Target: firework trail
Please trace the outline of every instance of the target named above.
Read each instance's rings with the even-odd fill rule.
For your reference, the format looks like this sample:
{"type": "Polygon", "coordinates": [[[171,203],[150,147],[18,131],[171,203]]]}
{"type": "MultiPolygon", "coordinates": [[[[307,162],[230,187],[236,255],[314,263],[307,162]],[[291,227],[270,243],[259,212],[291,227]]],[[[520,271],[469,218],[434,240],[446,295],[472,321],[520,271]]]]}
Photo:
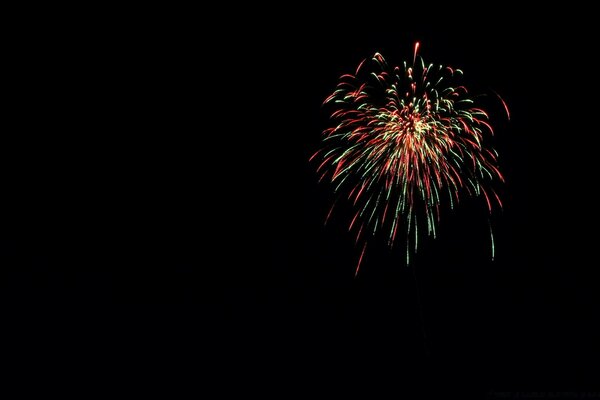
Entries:
{"type": "MultiPolygon", "coordinates": [[[[346,197],[355,210],[349,224],[349,230],[356,232],[356,242],[364,242],[356,270],[357,274],[365,252],[368,235],[373,236],[381,232],[391,247],[401,229],[406,235],[406,252],[408,265],[411,252],[417,252],[419,235],[424,231],[435,239],[441,208],[445,203],[452,209],[464,195],[484,198],[490,213],[495,205],[502,205],[498,196],[491,186],[492,181],[504,179],[497,165],[497,154],[494,149],[484,146],[484,137],[494,134],[487,113],[476,105],[465,87],[460,84],[461,70],[434,64],[426,65],[418,53],[420,43],[416,43],[411,63],[404,62],[403,67],[391,67],[379,53],[361,62],[354,74],[342,75],[334,92],[323,103],[334,107],[331,116],[334,126],[323,131],[322,146],[310,159],[317,160],[320,180],[329,179],[336,193],[346,197]]],[[[505,102],[500,99],[508,114],[505,102]]]]}

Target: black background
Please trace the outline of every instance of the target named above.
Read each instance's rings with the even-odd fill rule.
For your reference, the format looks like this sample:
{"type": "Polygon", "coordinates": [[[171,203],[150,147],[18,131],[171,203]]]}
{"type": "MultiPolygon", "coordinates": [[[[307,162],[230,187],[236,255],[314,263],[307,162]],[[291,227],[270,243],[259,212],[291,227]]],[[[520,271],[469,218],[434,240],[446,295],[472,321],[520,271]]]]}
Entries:
{"type": "Polygon", "coordinates": [[[183,390],[201,394],[327,397],[394,398],[490,398],[521,393],[595,390],[598,383],[597,273],[594,260],[594,178],[590,179],[594,128],[592,74],[583,22],[569,31],[556,21],[582,21],[557,9],[543,18],[503,8],[472,14],[459,9],[359,8],[324,15],[320,10],[292,8],[288,11],[256,8],[215,15],[184,11],[134,10],[98,19],[86,12],[79,20],[21,33],[29,45],[17,47],[18,90],[9,108],[17,123],[2,136],[2,199],[1,232],[2,296],[10,332],[11,370],[25,381],[24,388],[74,388],[87,392],[125,383],[128,390],[183,390]],[[426,61],[462,68],[466,81],[482,91],[497,90],[510,106],[511,120],[502,119],[502,108],[492,110],[501,167],[508,183],[501,189],[505,210],[494,215],[497,260],[490,262],[487,218],[479,203],[468,201],[442,218],[439,239],[424,241],[411,269],[403,265],[403,250],[370,246],[357,279],[354,270],[360,251],[346,231],[343,211],[327,226],[322,225],[333,198],[327,185],[320,183],[308,158],[319,146],[320,132],[328,126],[327,113],[321,105],[341,74],[352,71],[361,60],[379,50],[394,65],[410,57],[416,40],[426,61]]]}

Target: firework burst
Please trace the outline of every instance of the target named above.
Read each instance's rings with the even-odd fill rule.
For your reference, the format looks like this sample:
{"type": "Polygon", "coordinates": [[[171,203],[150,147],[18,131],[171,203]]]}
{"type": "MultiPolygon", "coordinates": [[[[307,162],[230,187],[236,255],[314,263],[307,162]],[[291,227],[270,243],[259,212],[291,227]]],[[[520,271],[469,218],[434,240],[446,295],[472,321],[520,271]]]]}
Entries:
{"type": "Polygon", "coordinates": [[[489,211],[502,203],[490,184],[495,180],[504,181],[498,166],[496,150],[484,145],[484,139],[494,133],[487,113],[477,106],[465,87],[459,83],[463,71],[440,65],[426,64],[418,54],[419,44],[416,42],[412,62],[404,62],[402,67],[391,67],[379,52],[360,63],[354,74],[342,75],[334,92],[325,100],[324,105],[333,106],[331,117],[334,126],[323,131],[322,146],[310,159],[317,160],[320,179],[330,181],[336,193],[347,198],[355,210],[348,229],[355,232],[357,242],[364,241],[356,272],[360,267],[368,239],[381,231],[390,247],[394,244],[400,229],[405,233],[407,262],[418,247],[418,238],[424,230],[428,236],[435,237],[442,205],[447,204],[452,209],[464,195],[483,197],[489,211]]]}

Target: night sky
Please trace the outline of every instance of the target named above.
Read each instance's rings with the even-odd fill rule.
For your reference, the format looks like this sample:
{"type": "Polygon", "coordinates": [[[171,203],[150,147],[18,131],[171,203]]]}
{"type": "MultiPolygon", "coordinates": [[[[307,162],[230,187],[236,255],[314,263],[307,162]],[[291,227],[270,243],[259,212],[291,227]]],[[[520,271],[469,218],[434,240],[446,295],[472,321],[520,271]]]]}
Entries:
{"type": "Polygon", "coordinates": [[[131,390],[186,390],[196,394],[267,395],[283,399],[297,393],[302,398],[514,398],[542,391],[547,398],[579,398],[599,387],[598,275],[595,259],[594,182],[588,138],[594,135],[593,106],[584,98],[592,92],[584,31],[563,32],[557,23],[501,9],[488,11],[483,19],[453,9],[417,12],[399,9],[346,10],[350,16],[328,16],[308,10],[281,12],[282,17],[249,19],[240,25],[221,15],[222,24],[210,29],[186,13],[135,13],[89,30],[84,20],[72,27],[53,26],[52,35],[32,34],[27,52],[32,61],[22,61],[23,89],[11,108],[20,120],[18,128],[3,135],[1,148],[2,210],[0,217],[1,296],[11,340],[7,341],[13,374],[50,390],[80,385],[85,393],[123,382],[131,390]],[[332,201],[331,187],[318,181],[315,165],[308,162],[329,122],[322,104],[341,76],[378,50],[393,65],[411,57],[415,40],[425,61],[462,68],[468,88],[481,92],[498,91],[510,108],[511,120],[502,117],[502,107],[491,110],[500,165],[507,182],[500,190],[505,208],[493,216],[497,259],[490,261],[488,217],[481,202],[468,200],[442,215],[438,239],[424,239],[411,267],[405,266],[403,243],[391,250],[377,242],[369,247],[357,279],[353,276],[360,250],[346,229],[349,212],[342,207],[328,226],[323,223],[332,201]]]}

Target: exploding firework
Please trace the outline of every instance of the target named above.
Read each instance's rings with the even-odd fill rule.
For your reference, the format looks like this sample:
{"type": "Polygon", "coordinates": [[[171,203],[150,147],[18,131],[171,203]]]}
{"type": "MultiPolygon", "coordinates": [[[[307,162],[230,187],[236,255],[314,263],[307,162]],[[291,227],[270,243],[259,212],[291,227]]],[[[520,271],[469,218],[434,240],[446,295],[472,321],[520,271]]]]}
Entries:
{"type": "MultiPolygon", "coordinates": [[[[435,239],[441,208],[445,203],[452,209],[464,195],[483,197],[490,213],[495,205],[501,206],[501,200],[490,184],[495,180],[504,181],[498,166],[496,151],[483,143],[485,138],[494,134],[487,112],[477,106],[465,87],[460,83],[463,71],[442,65],[426,64],[418,54],[419,43],[416,42],[412,62],[404,62],[403,67],[391,67],[380,53],[361,62],[354,74],[342,75],[334,92],[325,100],[324,105],[335,107],[330,116],[334,126],[323,131],[322,146],[310,159],[319,161],[317,169],[321,180],[326,179],[332,183],[335,193],[347,197],[355,212],[349,223],[349,230],[356,232],[356,242],[364,241],[356,270],[358,272],[366,248],[367,238],[381,232],[391,247],[401,230],[405,233],[407,264],[418,247],[418,237],[424,232],[435,239]]],[[[494,249],[492,236],[492,259],[494,249]]],[[[507,112],[506,104],[500,99],[507,112]]]]}

